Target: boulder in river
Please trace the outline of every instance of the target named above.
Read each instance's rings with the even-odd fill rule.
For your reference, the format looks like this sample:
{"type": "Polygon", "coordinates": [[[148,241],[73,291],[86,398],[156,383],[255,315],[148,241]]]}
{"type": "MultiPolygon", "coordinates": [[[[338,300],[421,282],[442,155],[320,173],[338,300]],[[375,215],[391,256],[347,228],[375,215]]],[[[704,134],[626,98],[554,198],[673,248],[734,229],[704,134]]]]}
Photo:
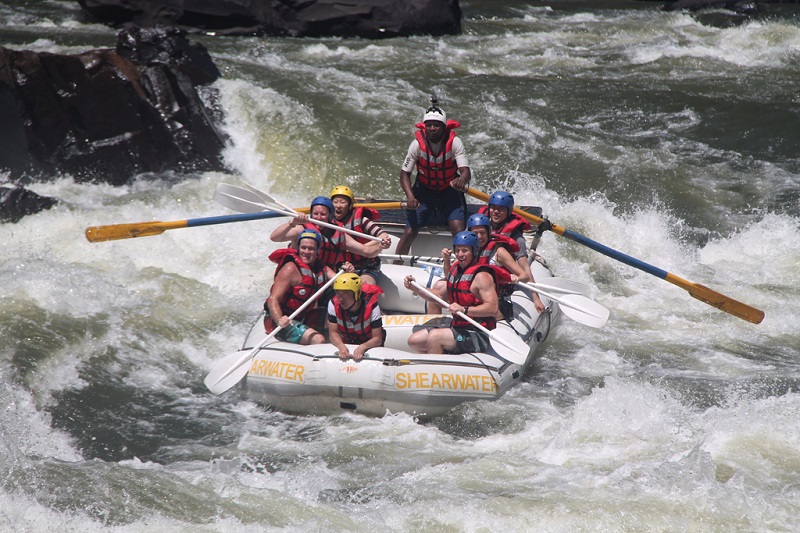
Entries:
{"type": "Polygon", "coordinates": [[[116,49],[93,50],[74,55],[18,51],[0,47],[0,151],[0,170],[8,171],[13,180],[23,176],[38,179],[64,174],[72,175],[77,181],[100,181],[116,184],[126,183],[137,174],[145,172],[223,170],[221,154],[224,143],[211,117],[212,106],[206,103],[215,94],[208,86],[221,75],[203,46],[190,44],[182,31],[174,28],[158,29],[131,28],[120,32],[116,49]]]}

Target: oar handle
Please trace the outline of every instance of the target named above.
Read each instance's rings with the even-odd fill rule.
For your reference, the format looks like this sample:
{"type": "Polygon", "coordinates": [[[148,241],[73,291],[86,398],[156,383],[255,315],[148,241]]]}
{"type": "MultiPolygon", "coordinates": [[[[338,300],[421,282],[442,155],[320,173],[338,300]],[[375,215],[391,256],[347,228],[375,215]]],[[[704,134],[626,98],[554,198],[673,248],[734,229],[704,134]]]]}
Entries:
{"type": "Polygon", "coordinates": [[[377,242],[382,242],[382,238],[353,230],[338,225],[332,224],[314,219],[310,218],[309,217],[308,222],[313,224],[347,233],[357,237],[365,238],[377,242]]]}

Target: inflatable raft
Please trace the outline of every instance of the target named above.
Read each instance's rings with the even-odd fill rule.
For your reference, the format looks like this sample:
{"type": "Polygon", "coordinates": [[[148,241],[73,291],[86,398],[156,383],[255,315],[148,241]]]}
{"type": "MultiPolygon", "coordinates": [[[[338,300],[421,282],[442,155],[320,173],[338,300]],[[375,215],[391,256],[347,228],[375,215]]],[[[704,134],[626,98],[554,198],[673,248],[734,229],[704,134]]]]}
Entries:
{"type": "MultiPolygon", "coordinates": [[[[383,416],[388,413],[405,412],[424,419],[441,415],[463,402],[481,400],[496,400],[523,379],[554,326],[559,311],[557,303],[542,296],[547,311],[540,314],[535,310],[529,289],[519,288],[510,296],[514,311],[512,321],[500,321],[493,333],[495,341],[486,353],[474,353],[434,355],[413,353],[406,342],[410,334],[420,328],[432,328],[450,324],[450,315],[428,315],[427,301],[403,287],[403,278],[411,273],[420,285],[430,288],[441,276],[441,270],[419,262],[420,256],[437,257],[441,249],[453,242],[449,232],[420,232],[413,246],[414,256],[408,256],[403,265],[392,264],[397,257],[389,254],[382,258],[382,274],[379,284],[383,290],[380,302],[387,337],[383,347],[370,349],[361,361],[341,361],[333,344],[307,346],[271,340],[256,353],[245,379],[238,385],[244,398],[284,412],[297,414],[334,415],[349,411],[371,416],[383,416]],[[510,359],[503,339],[526,348],[526,352],[510,359]]],[[[247,354],[266,337],[262,323],[263,316],[257,319],[238,353],[247,354]]],[[[531,253],[531,270],[538,283],[554,276],[540,256],[531,253]]],[[[381,220],[383,227],[393,233],[381,220]]]]}

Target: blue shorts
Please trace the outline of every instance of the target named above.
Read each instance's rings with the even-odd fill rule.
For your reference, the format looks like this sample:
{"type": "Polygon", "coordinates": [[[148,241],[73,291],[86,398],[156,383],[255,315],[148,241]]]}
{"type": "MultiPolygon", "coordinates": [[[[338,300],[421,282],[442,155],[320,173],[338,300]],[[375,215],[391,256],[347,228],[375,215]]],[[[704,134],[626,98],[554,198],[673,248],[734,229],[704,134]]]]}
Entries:
{"type": "Polygon", "coordinates": [[[466,204],[464,193],[453,188],[449,187],[443,191],[434,191],[423,186],[419,182],[415,182],[412,188],[415,197],[421,205],[415,210],[406,210],[407,221],[406,225],[414,229],[429,225],[443,225],[452,220],[465,220],[465,208],[466,204]]]}
{"type": "Polygon", "coordinates": [[[370,268],[364,269],[355,269],[355,273],[359,275],[359,276],[368,275],[372,277],[376,280],[376,284],[380,280],[381,272],[378,270],[370,268]]]}
{"type": "Polygon", "coordinates": [[[309,328],[304,324],[293,319],[291,324],[285,328],[281,329],[275,336],[277,339],[288,342],[299,344],[303,335],[309,328]]]}

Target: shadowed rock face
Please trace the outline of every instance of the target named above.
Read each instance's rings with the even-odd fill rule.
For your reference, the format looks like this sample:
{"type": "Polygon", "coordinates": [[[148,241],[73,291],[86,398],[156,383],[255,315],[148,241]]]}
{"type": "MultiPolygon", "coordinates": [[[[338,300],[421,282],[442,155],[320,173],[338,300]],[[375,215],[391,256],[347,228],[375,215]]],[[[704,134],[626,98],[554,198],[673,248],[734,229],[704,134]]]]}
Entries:
{"type": "MultiPolygon", "coordinates": [[[[115,184],[127,183],[134,175],[145,172],[222,170],[221,153],[223,142],[198,91],[219,77],[219,72],[205,49],[199,45],[190,45],[181,31],[174,29],[131,29],[120,32],[116,50],[95,50],[75,55],[15,51],[0,47],[0,163],[0,169],[10,172],[11,179],[17,181],[22,177],[40,179],[63,173],[74,176],[77,181],[100,181],[115,184]]],[[[207,98],[213,97],[213,92],[208,90],[207,98]]]]}
{"type": "Polygon", "coordinates": [[[58,200],[48,197],[44,197],[23,188],[17,187],[4,187],[0,186],[0,222],[18,222],[23,216],[36,213],[43,210],[48,209],[56,204],[58,200]]]}
{"type": "Polygon", "coordinates": [[[261,34],[279,36],[310,37],[330,36],[380,38],[426,34],[435,35],[459,34],[461,30],[461,12],[458,0],[189,0],[78,0],[83,9],[98,20],[115,25],[131,23],[146,27],[170,25],[236,34],[261,34]]]}

